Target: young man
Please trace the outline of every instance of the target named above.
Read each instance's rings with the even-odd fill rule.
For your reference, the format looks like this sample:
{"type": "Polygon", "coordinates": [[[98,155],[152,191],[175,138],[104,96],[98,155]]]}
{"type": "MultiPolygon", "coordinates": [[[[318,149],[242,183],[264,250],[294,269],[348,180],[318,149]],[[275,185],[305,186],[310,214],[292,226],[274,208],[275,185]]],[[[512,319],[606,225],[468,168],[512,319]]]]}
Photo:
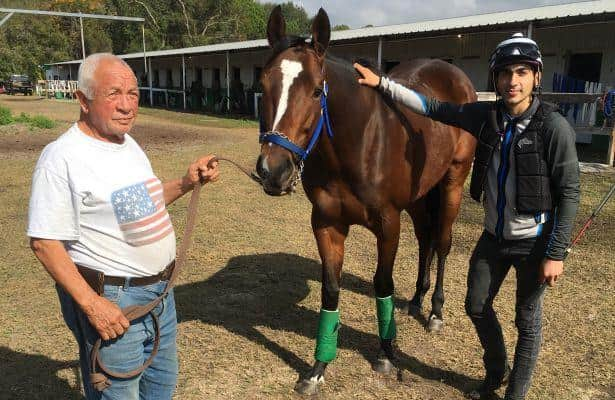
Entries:
{"type": "Polygon", "coordinates": [[[505,400],[525,399],[540,348],[542,307],[546,283],[552,287],[563,271],[563,263],[579,201],[579,170],[573,129],[551,104],[541,102],[533,93],[540,85],[542,66],[541,54],[536,43],[519,33],[498,44],[490,59],[490,73],[500,99],[495,102],[479,102],[462,105],[451,104],[428,98],[385,77],[380,77],[356,63],[355,67],[362,76],[358,83],[378,88],[384,93],[418,113],[468,131],[478,139],[471,181],[471,195],[477,201],[483,201],[485,211],[484,230],[471,257],[465,308],[476,329],[484,351],[485,378],[481,385],[467,394],[471,399],[486,399],[493,396],[495,390],[508,381],[505,400]],[[517,280],[515,325],[519,329],[512,371],[509,366],[501,328],[492,305],[500,287],[511,266],[515,267],[517,280]]]}
{"type": "Polygon", "coordinates": [[[175,389],[178,371],[176,344],[177,323],[174,296],[172,290],[154,310],[160,330],[159,350],[152,363],[138,376],[128,379],[107,377],[111,386],[100,392],[91,380],[91,349],[99,336],[104,342],[99,354],[101,361],[115,372],[126,373],[142,366],[153,350],[154,320],[150,314],[130,324],[120,309],[133,305],[145,305],[162,293],[174,267],[175,253],[175,235],[166,207],[199,184],[216,181],[219,174],[217,163],[211,155],[203,157],[191,164],[183,178],[161,182],[155,175],[145,153],[129,134],[137,116],[139,95],[136,77],[128,65],[121,59],[110,54],[93,54],[86,58],[80,67],[78,96],[81,110],[80,119],[66,132],[44,149],[34,170],[30,202],[28,232],[34,253],[55,281],[65,321],[78,342],[85,395],[88,400],[121,399],[170,400],[175,389]]]}

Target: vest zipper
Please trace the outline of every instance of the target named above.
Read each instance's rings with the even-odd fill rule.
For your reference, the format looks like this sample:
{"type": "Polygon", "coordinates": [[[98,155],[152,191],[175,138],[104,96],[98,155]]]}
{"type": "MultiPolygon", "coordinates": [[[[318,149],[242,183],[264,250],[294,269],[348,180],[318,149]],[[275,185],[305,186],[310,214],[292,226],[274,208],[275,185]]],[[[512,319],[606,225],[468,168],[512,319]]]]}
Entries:
{"type": "Polygon", "coordinates": [[[497,207],[498,219],[496,225],[496,237],[500,243],[503,239],[504,213],[506,202],[505,188],[509,165],[509,156],[513,134],[513,130],[516,125],[512,120],[509,122],[505,132],[505,136],[501,145],[501,157],[498,172],[498,186],[497,207]]]}

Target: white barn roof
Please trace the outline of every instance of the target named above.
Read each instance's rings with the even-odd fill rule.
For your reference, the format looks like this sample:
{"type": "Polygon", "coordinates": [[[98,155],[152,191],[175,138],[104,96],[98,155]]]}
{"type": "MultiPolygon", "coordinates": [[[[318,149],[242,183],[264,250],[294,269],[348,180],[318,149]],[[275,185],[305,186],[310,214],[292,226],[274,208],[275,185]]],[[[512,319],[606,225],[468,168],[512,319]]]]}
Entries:
{"type": "Polygon", "coordinates": [[[479,27],[519,23],[573,17],[581,17],[615,12],[615,0],[597,0],[572,3],[517,10],[467,16],[428,21],[423,21],[411,23],[358,29],[334,32],[332,36],[334,40],[343,40],[383,36],[398,35],[479,27]]]}
{"type": "MultiPolygon", "coordinates": [[[[333,43],[342,41],[402,35],[418,34],[463,29],[526,23],[537,21],[547,21],[567,18],[597,16],[604,14],[615,13],[615,0],[596,0],[588,1],[493,13],[475,15],[403,24],[363,28],[332,32],[331,39],[333,43]]],[[[153,57],[214,53],[252,49],[254,50],[268,47],[267,39],[225,43],[168,50],[148,51],[146,56],[153,57]]],[[[143,58],[143,52],[120,55],[118,56],[125,59],[143,58]]],[[[65,61],[49,65],[72,64],[79,64],[82,60],[65,61]]]]}

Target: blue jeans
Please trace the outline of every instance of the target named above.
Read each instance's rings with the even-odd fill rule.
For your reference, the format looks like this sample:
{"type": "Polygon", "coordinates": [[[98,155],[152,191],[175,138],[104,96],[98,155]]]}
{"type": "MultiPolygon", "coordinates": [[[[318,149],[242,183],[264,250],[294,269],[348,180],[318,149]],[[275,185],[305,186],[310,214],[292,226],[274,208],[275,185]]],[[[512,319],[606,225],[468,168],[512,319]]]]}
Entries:
{"type": "Polygon", "coordinates": [[[484,351],[483,359],[486,371],[486,381],[494,383],[500,382],[508,365],[505,345],[501,327],[493,307],[493,302],[511,266],[515,267],[517,280],[515,308],[515,323],[518,333],[518,339],[515,349],[514,362],[505,395],[505,400],[521,400],[525,398],[530,386],[532,376],[539,354],[542,336],[542,310],[545,291],[545,285],[538,282],[540,264],[544,258],[547,237],[500,242],[492,235],[485,231],[479,240],[470,261],[470,268],[468,276],[468,288],[465,304],[466,311],[474,324],[484,351]]]}
{"type": "MultiPolygon", "coordinates": [[[[168,295],[153,311],[158,317],[160,328],[160,346],[152,364],[140,375],[130,379],[109,378],[112,385],[100,393],[90,385],[90,352],[99,335],[90,324],[86,316],[70,296],[60,287],[56,285],[65,322],[73,333],[79,345],[80,363],[86,398],[90,400],[154,400],[171,399],[176,385],[178,370],[176,343],[176,332],[177,322],[174,298],[172,290],[168,295]]],[[[155,332],[151,315],[148,315],[132,322],[128,330],[118,339],[103,342],[100,353],[101,360],[112,372],[128,372],[141,366],[149,357],[153,348],[155,332]]],[[[148,286],[134,287],[104,285],[104,297],[122,308],[134,304],[146,304],[161,294],[167,282],[159,282],[148,286]]]]}

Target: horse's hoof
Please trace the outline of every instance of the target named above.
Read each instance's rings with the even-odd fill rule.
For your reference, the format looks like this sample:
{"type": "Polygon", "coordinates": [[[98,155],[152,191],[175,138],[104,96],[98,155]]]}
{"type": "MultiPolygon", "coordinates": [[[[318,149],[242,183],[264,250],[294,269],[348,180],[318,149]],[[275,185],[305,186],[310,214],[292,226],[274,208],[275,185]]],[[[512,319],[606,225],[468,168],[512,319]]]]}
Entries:
{"type": "Polygon", "coordinates": [[[409,315],[413,317],[419,317],[422,313],[422,308],[412,303],[410,303],[408,307],[408,315],[409,315]]]}
{"type": "Polygon", "coordinates": [[[388,374],[396,367],[391,360],[394,359],[393,347],[392,346],[392,341],[388,340],[384,342],[386,343],[380,344],[386,346],[383,348],[381,348],[372,366],[373,370],[381,374],[388,374]]]}
{"type": "Polygon", "coordinates": [[[429,319],[426,328],[428,332],[433,333],[438,333],[442,331],[444,324],[443,320],[437,317],[436,315],[432,314],[429,319]]]}
{"type": "Polygon", "coordinates": [[[385,357],[381,357],[383,358],[378,358],[372,365],[373,370],[381,374],[386,375],[393,371],[395,367],[393,363],[387,358],[385,357]]]}
{"type": "Polygon", "coordinates": [[[319,390],[319,386],[324,382],[324,377],[320,376],[321,377],[316,377],[306,378],[308,379],[303,379],[296,384],[294,390],[298,393],[302,395],[308,396],[312,396],[318,394],[319,390]]]}

